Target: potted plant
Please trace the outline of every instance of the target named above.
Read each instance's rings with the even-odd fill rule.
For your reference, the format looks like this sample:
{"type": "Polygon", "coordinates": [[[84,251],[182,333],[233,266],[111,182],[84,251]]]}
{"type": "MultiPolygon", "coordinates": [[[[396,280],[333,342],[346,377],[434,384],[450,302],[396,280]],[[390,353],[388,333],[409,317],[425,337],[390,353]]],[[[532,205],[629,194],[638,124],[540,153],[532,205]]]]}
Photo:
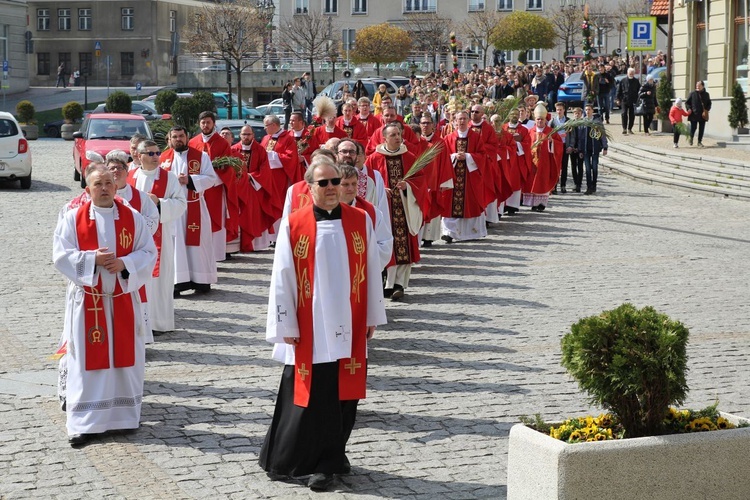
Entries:
{"type": "Polygon", "coordinates": [[[110,113],[119,113],[130,114],[132,111],[132,99],[128,94],[122,91],[114,91],[106,98],[106,110],[110,113]]]}
{"type": "Polygon", "coordinates": [[[671,77],[667,78],[666,74],[663,74],[657,86],[657,117],[661,124],[661,132],[668,133],[672,132],[673,128],[669,118],[669,113],[672,106],[674,91],[671,80],[671,77]]]}
{"type": "Polygon", "coordinates": [[[649,307],[638,309],[629,303],[615,309],[580,320],[562,340],[562,364],[596,404],[608,410],[608,414],[569,420],[556,427],[538,422],[542,432],[522,424],[515,425],[510,432],[508,459],[508,499],[610,499],[657,498],[661,500],[688,498],[745,499],[750,492],[750,475],[739,472],[738,466],[745,463],[750,447],[750,428],[731,428],[747,424],[746,420],[726,414],[718,414],[714,406],[700,412],[679,411],[669,405],[682,403],[687,393],[686,376],[688,331],[686,327],[649,307]],[[708,432],[696,432],[721,427],[733,429],[708,432]]]}
{"type": "Polygon", "coordinates": [[[80,123],[77,123],[83,118],[84,112],[83,107],[77,101],[70,101],[63,106],[62,111],[62,115],[65,121],[65,122],[61,127],[61,137],[65,140],[73,140],[73,133],[80,129],[80,123]]]}
{"type": "Polygon", "coordinates": [[[38,139],[38,127],[35,121],[34,122],[35,109],[32,103],[26,99],[21,101],[16,104],[16,114],[24,134],[24,137],[29,140],[34,140],[38,139]]]}
{"type": "Polygon", "coordinates": [[[748,123],[748,110],[745,95],[741,85],[737,82],[735,82],[730,103],[730,112],[728,118],[728,122],[733,129],[737,129],[737,135],[749,134],[746,126],[748,123]]]}

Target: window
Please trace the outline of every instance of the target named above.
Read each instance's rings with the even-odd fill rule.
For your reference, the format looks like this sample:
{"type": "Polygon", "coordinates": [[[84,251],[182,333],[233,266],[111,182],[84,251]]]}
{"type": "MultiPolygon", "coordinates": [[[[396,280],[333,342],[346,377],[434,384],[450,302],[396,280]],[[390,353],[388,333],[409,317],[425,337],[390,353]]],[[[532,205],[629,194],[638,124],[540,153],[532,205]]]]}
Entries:
{"type": "Polygon", "coordinates": [[[83,52],[79,54],[79,70],[82,75],[92,76],[93,63],[92,52],[83,52]]]}
{"type": "Polygon", "coordinates": [[[708,28],[708,20],[710,16],[710,2],[696,2],[687,5],[693,5],[696,10],[695,14],[696,24],[696,41],[693,45],[693,50],[696,55],[695,64],[694,82],[699,81],[705,81],[708,76],[708,42],[707,38],[708,28]]]}
{"type": "Polygon", "coordinates": [[[542,49],[530,49],[527,53],[527,62],[531,63],[534,62],[540,62],[542,59],[542,49]]]}
{"type": "Polygon", "coordinates": [[[134,30],[134,8],[131,7],[121,8],[121,30],[134,30]]]}
{"type": "Polygon", "coordinates": [[[175,33],[176,31],[177,15],[177,11],[173,10],[169,10],[169,29],[170,33],[175,33]]]}
{"type": "Polygon", "coordinates": [[[367,0],[353,0],[352,5],[352,14],[367,14],[367,0]]]}
{"type": "Polygon", "coordinates": [[[323,0],[324,2],[324,14],[338,14],[338,0],[323,0]]]}
{"type": "Polygon", "coordinates": [[[481,12],[485,10],[485,0],[469,0],[469,4],[468,9],[469,12],[481,12]]]}
{"type": "Polygon", "coordinates": [[[513,0],[497,0],[497,11],[512,11],[513,9],[513,0]]]}
{"type": "Polygon", "coordinates": [[[71,30],[71,9],[66,8],[64,9],[58,9],[58,31],[67,31],[71,30]]]}
{"type": "Polygon", "coordinates": [[[436,4],[437,0],[405,0],[404,12],[436,12],[436,4]]]}
{"type": "Polygon", "coordinates": [[[121,76],[134,76],[134,52],[121,52],[121,76]]]}
{"type": "Polygon", "coordinates": [[[50,52],[38,52],[37,55],[37,75],[50,75],[50,52]]]}
{"type": "Polygon", "coordinates": [[[9,38],[9,25],[0,25],[0,57],[4,61],[9,60],[8,42],[9,38]]]}
{"type": "Polygon", "coordinates": [[[78,11],[78,29],[84,31],[88,31],[92,29],[92,20],[91,15],[92,9],[88,8],[79,8],[78,11]]]}
{"type": "Polygon", "coordinates": [[[527,9],[525,10],[542,10],[543,6],[542,0],[527,0],[527,9]]]}
{"type": "Polygon", "coordinates": [[[50,30],[50,9],[37,9],[37,31],[46,31],[50,30]]]}
{"type": "Polygon", "coordinates": [[[309,0],[295,0],[295,9],[294,13],[297,14],[307,14],[309,11],[309,0]]]}

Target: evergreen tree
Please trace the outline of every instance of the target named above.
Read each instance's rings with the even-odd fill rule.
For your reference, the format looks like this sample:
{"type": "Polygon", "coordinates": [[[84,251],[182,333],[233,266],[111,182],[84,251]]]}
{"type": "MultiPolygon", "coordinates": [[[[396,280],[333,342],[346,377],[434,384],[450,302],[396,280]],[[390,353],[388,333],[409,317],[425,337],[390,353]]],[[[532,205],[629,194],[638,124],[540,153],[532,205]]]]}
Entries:
{"type": "Polygon", "coordinates": [[[728,117],[729,124],[733,128],[744,128],[748,123],[748,110],[745,95],[741,86],[739,83],[735,82],[733,89],[733,95],[730,104],[730,113],[728,117]]]}

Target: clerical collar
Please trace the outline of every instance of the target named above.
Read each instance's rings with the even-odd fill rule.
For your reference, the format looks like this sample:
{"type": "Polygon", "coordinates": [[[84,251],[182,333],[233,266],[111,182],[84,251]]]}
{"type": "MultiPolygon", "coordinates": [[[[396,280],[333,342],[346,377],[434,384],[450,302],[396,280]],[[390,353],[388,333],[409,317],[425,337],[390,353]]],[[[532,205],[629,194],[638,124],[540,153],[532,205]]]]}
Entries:
{"type": "Polygon", "coordinates": [[[471,125],[474,127],[481,127],[482,123],[482,121],[481,121],[478,123],[477,123],[473,121],[472,120],[471,125]]]}
{"type": "Polygon", "coordinates": [[[283,132],[283,130],[281,130],[275,134],[274,133],[271,137],[274,139],[278,139],[278,138],[283,132]]]}
{"type": "Polygon", "coordinates": [[[513,123],[509,122],[508,125],[509,129],[511,129],[515,130],[518,126],[519,122],[513,123]]]}
{"type": "Polygon", "coordinates": [[[434,132],[428,136],[424,136],[424,134],[422,137],[429,142],[431,141],[435,134],[435,132],[434,132]]]}
{"type": "Polygon", "coordinates": [[[540,129],[537,127],[535,127],[538,134],[539,133],[543,133],[544,129],[545,128],[540,129]]]}
{"type": "Polygon", "coordinates": [[[315,218],[317,222],[329,220],[341,220],[341,206],[337,205],[333,210],[329,211],[319,207],[317,205],[313,205],[313,210],[315,218]]]}
{"type": "Polygon", "coordinates": [[[204,143],[209,141],[214,134],[216,132],[214,131],[207,135],[202,133],[202,138],[204,143]]]}
{"type": "Polygon", "coordinates": [[[102,214],[107,214],[116,212],[115,211],[115,204],[114,204],[110,207],[100,207],[93,204],[93,202],[92,201],[91,208],[92,210],[102,214]]]}
{"type": "Polygon", "coordinates": [[[292,130],[294,134],[295,138],[297,138],[301,137],[305,129],[304,128],[298,131],[293,129],[292,130]]]}
{"type": "Polygon", "coordinates": [[[467,130],[463,132],[457,129],[457,131],[458,137],[463,139],[467,138],[468,134],[469,131],[467,130]]]}
{"type": "Polygon", "coordinates": [[[116,194],[122,198],[125,198],[130,189],[127,188],[131,187],[127,184],[122,188],[117,189],[116,194]]]}
{"type": "Polygon", "coordinates": [[[395,154],[399,153],[399,150],[391,150],[384,144],[383,143],[383,148],[387,153],[395,155],[395,154]]]}
{"type": "Polygon", "coordinates": [[[365,121],[369,118],[369,114],[368,116],[364,116],[360,115],[359,120],[361,121],[365,121]]]}
{"type": "Polygon", "coordinates": [[[252,148],[252,142],[250,145],[246,145],[242,144],[241,147],[242,151],[250,151],[252,148]]]}
{"type": "Polygon", "coordinates": [[[350,123],[352,122],[345,120],[343,121],[345,126],[350,126],[350,123]]]}
{"type": "Polygon", "coordinates": [[[147,176],[155,176],[158,172],[159,168],[158,167],[151,170],[147,170],[142,167],[141,166],[140,172],[147,176]]]}
{"type": "Polygon", "coordinates": [[[328,128],[326,125],[325,131],[330,134],[334,132],[334,128],[328,128]]]}

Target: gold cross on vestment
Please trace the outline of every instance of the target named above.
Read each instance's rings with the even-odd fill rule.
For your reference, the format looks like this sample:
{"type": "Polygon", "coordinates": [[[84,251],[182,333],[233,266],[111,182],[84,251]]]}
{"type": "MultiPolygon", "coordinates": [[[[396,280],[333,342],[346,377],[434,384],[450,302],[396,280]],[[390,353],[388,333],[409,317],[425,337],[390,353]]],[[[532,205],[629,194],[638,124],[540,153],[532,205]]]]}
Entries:
{"type": "Polygon", "coordinates": [[[304,381],[306,377],[310,373],[309,370],[305,369],[305,363],[302,363],[301,367],[298,370],[298,372],[302,380],[304,381]]]}
{"type": "Polygon", "coordinates": [[[344,368],[350,371],[350,375],[354,375],[357,369],[361,368],[362,364],[356,362],[356,358],[352,357],[350,363],[344,365],[344,368]]]}
{"type": "Polygon", "coordinates": [[[194,232],[195,231],[200,229],[200,226],[194,223],[192,223],[192,224],[188,226],[188,230],[189,229],[194,232]]]}
{"type": "Polygon", "coordinates": [[[89,311],[92,311],[95,315],[96,316],[98,312],[104,310],[100,307],[98,307],[100,300],[101,302],[101,297],[95,294],[96,292],[92,295],[93,304],[94,302],[94,307],[86,309],[89,311]]]}

